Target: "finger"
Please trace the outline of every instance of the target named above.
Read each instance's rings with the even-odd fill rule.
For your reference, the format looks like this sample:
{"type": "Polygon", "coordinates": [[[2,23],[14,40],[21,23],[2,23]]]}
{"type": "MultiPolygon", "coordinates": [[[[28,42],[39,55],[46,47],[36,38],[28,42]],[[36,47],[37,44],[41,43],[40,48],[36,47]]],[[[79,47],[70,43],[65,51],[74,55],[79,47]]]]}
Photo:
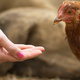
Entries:
{"type": "Polygon", "coordinates": [[[1,63],[4,62],[8,61],[11,62],[23,61],[28,59],[33,58],[37,56],[42,54],[42,51],[38,50],[28,49],[26,49],[22,51],[24,53],[24,57],[22,59],[18,59],[14,57],[8,53],[4,54],[0,54],[0,61],[1,63]]]}
{"type": "Polygon", "coordinates": [[[41,50],[42,52],[45,51],[45,48],[41,46],[37,46],[39,47],[35,47],[34,50],[41,50]]]}
{"type": "Polygon", "coordinates": [[[37,56],[42,54],[42,51],[38,50],[29,49],[25,49],[24,51],[23,49],[24,57],[22,59],[18,59],[14,57],[8,53],[4,54],[0,54],[0,63],[8,61],[11,62],[23,61],[28,59],[33,58],[37,56]]]}
{"type": "Polygon", "coordinates": [[[31,45],[27,45],[21,44],[14,44],[21,49],[23,49],[34,48],[36,46],[31,45]]]}
{"type": "Polygon", "coordinates": [[[0,31],[0,46],[5,48],[9,53],[13,53],[10,55],[12,55],[17,58],[20,58],[16,55],[18,55],[20,51],[20,49],[11,42],[1,30],[0,31]]]}
{"type": "Polygon", "coordinates": [[[24,60],[27,59],[33,58],[39,55],[41,55],[44,50],[45,50],[44,47],[33,47],[35,48],[31,48],[22,50],[22,51],[24,54],[24,59],[23,57],[24,60]]]}
{"type": "Polygon", "coordinates": [[[21,51],[24,53],[24,57],[20,60],[22,61],[28,59],[33,58],[37,56],[42,54],[42,51],[37,49],[31,48],[29,49],[25,49],[21,51]]]}
{"type": "Polygon", "coordinates": [[[16,62],[20,60],[20,59],[15,58],[15,57],[9,54],[8,54],[6,58],[6,61],[12,62],[16,62]]]}
{"type": "Polygon", "coordinates": [[[9,61],[11,62],[19,60],[19,59],[16,58],[8,53],[8,51],[4,48],[0,48],[0,62],[4,62],[9,61]]]}
{"type": "Polygon", "coordinates": [[[0,63],[7,62],[7,61],[12,62],[23,61],[20,59],[18,59],[8,53],[4,54],[0,54],[0,63]]]}
{"type": "Polygon", "coordinates": [[[36,46],[36,47],[32,45],[28,45],[20,44],[14,44],[17,46],[21,49],[26,49],[31,48],[38,49],[42,51],[45,51],[44,47],[40,46],[36,46]]]}

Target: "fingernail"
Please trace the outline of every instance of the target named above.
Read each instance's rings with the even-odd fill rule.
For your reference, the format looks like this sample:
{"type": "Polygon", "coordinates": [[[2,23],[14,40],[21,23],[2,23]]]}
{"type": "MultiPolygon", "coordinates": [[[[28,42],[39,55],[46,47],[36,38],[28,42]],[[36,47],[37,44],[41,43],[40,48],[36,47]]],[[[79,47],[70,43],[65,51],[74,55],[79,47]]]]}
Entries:
{"type": "Polygon", "coordinates": [[[21,59],[22,58],[24,57],[24,54],[21,52],[19,52],[17,56],[21,59]]]}
{"type": "Polygon", "coordinates": [[[45,51],[45,48],[41,46],[40,46],[37,48],[43,52],[45,51]]]}
{"type": "Polygon", "coordinates": [[[44,52],[46,50],[44,49],[41,51],[44,52]]]}

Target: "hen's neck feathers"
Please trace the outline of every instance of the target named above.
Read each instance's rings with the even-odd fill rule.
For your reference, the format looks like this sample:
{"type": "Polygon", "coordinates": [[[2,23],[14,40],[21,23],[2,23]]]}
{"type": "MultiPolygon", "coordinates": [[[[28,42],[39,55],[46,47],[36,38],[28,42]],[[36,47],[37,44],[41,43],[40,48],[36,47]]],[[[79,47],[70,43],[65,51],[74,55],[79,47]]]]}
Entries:
{"type": "Polygon", "coordinates": [[[75,23],[70,24],[66,24],[66,29],[65,27],[67,37],[70,47],[72,51],[77,57],[80,61],[80,20],[79,22],[75,24],[75,23]]]}
{"type": "MultiPolygon", "coordinates": [[[[75,35],[75,37],[79,37],[80,35],[80,20],[79,22],[70,24],[66,24],[66,29],[65,27],[67,37],[69,38],[70,37],[75,35]]],[[[74,37],[72,37],[72,38],[73,38],[74,37]]]]}

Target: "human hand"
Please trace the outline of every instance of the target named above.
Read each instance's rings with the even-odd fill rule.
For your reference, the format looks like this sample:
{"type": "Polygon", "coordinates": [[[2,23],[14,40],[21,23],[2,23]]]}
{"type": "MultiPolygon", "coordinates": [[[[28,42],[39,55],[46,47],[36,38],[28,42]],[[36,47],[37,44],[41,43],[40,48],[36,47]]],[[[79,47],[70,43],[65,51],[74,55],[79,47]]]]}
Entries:
{"type": "Polygon", "coordinates": [[[24,61],[24,60],[32,58],[37,56],[41,54],[43,54],[41,53],[45,50],[44,49],[43,47],[36,47],[32,45],[27,45],[19,44],[15,44],[10,41],[0,29],[0,63],[8,61],[13,62],[20,61],[24,61]]]}

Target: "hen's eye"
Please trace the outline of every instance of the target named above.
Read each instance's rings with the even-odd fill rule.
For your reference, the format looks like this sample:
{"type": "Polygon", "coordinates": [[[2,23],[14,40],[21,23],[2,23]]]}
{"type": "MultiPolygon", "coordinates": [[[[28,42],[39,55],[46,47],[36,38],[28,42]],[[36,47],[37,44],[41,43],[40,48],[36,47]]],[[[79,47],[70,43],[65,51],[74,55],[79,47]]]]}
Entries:
{"type": "Polygon", "coordinates": [[[73,9],[71,9],[67,11],[67,14],[74,14],[75,12],[75,10],[73,9]]]}
{"type": "Polygon", "coordinates": [[[72,10],[70,10],[69,9],[68,14],[71,14],[72,12],[72,10]]]}

